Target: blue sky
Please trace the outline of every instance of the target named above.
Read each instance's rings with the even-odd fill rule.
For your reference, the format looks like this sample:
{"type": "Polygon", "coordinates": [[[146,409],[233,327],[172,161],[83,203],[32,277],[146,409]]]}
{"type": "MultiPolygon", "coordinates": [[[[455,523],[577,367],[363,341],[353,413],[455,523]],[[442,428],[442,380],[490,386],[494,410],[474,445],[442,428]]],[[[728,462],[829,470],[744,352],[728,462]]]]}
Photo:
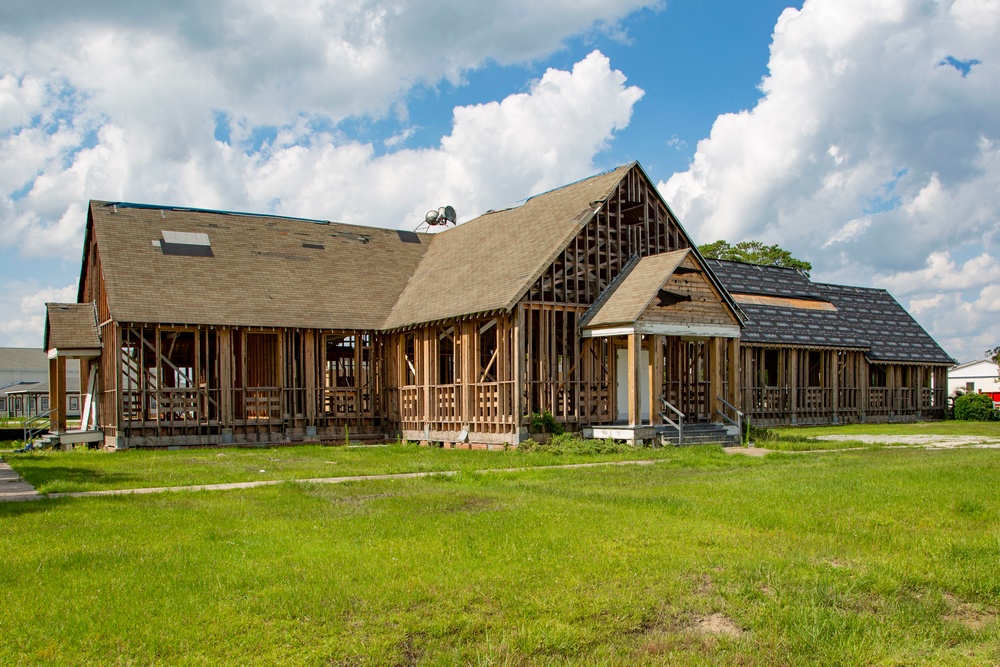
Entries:
{"type": "Polygon", "coordinates": [[[797,3],[735,0],[513,0],[487,4],[434,0],[392,4],[378,0],[290,0],[284,3],[179,0],[169,5],[55,0],[39,12],[35,3],[15,0],[0,8],[0,312],[0,345],[39,345],[45,301],[74,300],[87,200],[94,198],[265,212],[412,229],[427,209],[452,203],[462,219],[628,161],[639,160],[696,241],[757,239],[780,244],[814,264],[814,279],[885,287],[961,362],[999,343],[1000,273],[996,192],[1000,190],[1000,45],[1000,3],[995,0],[807,0],[797,3]]]}

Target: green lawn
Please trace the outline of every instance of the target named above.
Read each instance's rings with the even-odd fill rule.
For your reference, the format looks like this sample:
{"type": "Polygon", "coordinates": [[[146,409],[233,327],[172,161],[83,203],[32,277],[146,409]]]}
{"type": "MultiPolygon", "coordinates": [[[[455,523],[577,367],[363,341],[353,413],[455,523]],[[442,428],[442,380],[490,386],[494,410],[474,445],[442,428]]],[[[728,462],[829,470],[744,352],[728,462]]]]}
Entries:
{"type": "Polygon", "coordinates": [[[5,455],[4,459],[41,493],[208,484],[267,480],[305,479],[343,476],[556,465],[569,463],[674,457],[674,449],[637,449],[623,453],[600,455],[579,455],[539,452],[455,450],[395,444],[389,446],[353,447],[306,446],[241,449],[135,450],[116,452],[78,448],[69,452],[45,451],[5,455]]]}
{"type": "MultiPolygon", "coordinates": [[[[724,454],[717,446],[675,449],[658,465],[513,472],[329,485],[283,485],[240,491],[50,500],[0,505],[1,664],[518,665],[602,664],[753,665],[996,665],[1000,660],[1000,451],[887,449],[800,455],[777,453],[760,459],[724,454]]],[[[402,458],[404,453],[359,450],[360,456],[402,458]]],[[[335,460],[356,450],[324,450],[335,460]]],[[[121,468],[117,473],[141,478],[147,473],[121,468]]],[[[75,464],[90,455],[65,454],[75,464]]],[[[453,462],[476,452],[454,452],[453,462]]],[[[140,467],[146,458],[123,456],[140,467]]]]}

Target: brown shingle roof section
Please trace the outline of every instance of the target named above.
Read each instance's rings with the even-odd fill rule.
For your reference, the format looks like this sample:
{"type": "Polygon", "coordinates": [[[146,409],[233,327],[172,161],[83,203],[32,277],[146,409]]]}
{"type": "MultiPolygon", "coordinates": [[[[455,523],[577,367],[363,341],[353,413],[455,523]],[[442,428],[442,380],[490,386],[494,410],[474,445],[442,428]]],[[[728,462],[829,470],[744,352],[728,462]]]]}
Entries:
{"type": "Polygon", "coordinates": [[[660,289],[691,251],[684,249],[645,257],[638,261],[626,275],[615,281],[581,323],[582,327],[593,327],[632,323],[636,321],[657,294],[660,289]]]}
{"type": "Polygon", "coordinates": [[[45,350],[58,349],[101,349],[101,343],[97,327],[96,316],[94,305],[90,303],[78,304],[66,304],[46,303],[47,311],[45,329],[45,350]]]}
{"type": "Polygon", "coordinates": [[[94,202],[90,206],[96,240],[102,262],[111,316],[118,322],[174,323],[319,328],[379,329],[428,248],[431,235],[416,235],[420,243],[405,242],[395,230],[274,217],[94,202]],[[208,234],[213,256],[166,255],[154,242],[163,239],[163,231],[208,234]]]}
{"type": "Polygon", "coordinates": [[[519,207],[487,214],[436,235],[432,245],[383,326],[388,329],[477,313],[511,308],[590,219],[632,166],[625,166],[531,198],[519,207]]]}

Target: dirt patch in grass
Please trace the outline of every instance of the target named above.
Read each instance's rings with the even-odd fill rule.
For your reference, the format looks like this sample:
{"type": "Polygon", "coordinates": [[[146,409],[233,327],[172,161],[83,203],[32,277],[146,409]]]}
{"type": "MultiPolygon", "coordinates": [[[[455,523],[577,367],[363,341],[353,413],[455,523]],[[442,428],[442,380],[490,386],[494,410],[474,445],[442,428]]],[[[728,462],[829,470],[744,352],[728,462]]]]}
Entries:
{"type": "Polygon", "coordinates": [[[737,638],[743,636],[744,632],[733,620],[724,614],[720,613],[716,613],[701,618],[696,621],[695,627],[698,631],[714,635],[722,635],[737,638]]]}
{"type": "Polygon", "coordinates": [[[963,601],[951,594],[946,592],[943,596],[951,611],[941,617],[946,621],[958,623],[972,630],[979,630],[997,621],[997,615],[994,610],[984,609],[963,601]]]}

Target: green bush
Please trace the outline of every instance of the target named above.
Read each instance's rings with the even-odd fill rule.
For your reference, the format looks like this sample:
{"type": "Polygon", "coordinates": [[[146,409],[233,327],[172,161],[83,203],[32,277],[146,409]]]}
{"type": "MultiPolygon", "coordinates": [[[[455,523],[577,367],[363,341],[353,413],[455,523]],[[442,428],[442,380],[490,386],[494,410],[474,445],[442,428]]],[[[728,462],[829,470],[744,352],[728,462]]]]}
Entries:
{"type": "Polygon", "coordinates": [[[541,452],[559,455],[566,454],[584,455],[589,454],[602,454],[624,452],[634,449],[631,445],[609,439],[603,440],[590,440],[582,439],[570,433],[563,433],[552,437],[548,443],[539,443],[531,439],[521,442],[518,446],[519,451],[528,453],[533,452],[541,452]]]}
{"type": "Polygon", "coordinates": [[[538,432],[556,435],[560,435],[564,433],[564,428],[562,424],[555,420],[554,416],[547,410],[542,413],[532,413],[531,420],[532,431],[538,433],[538,432]]]}
{"type": "Polygon", "coordinates": [[[992,397],[987,394],[980,394],[968,393],[956,398],[954,402],[954,417],[957,420],[974,421],[990,421],[995,418],[992,397]]]}

